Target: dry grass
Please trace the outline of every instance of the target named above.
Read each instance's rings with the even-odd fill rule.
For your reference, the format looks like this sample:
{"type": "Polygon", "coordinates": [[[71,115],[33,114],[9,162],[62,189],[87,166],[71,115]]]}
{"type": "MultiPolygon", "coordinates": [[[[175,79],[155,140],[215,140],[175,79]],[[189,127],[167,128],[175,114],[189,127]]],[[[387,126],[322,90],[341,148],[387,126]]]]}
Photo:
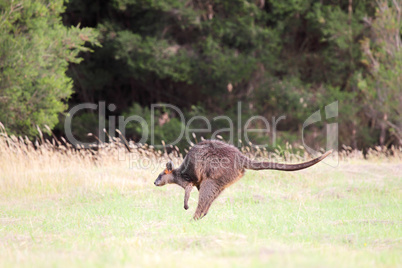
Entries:
{"type": "MultiPolygon", "coordinates": [[[[99,167],[122,166],[127,167],[127,161],[130,166],[144,166],[148,163],[158,163],[162,164],[171,159],[176,164],[180,164],[183,159],[183,155],[177,147],[172,147],[170,156],[165,151],[156,151],[152,146],[135,144],[132,141],[128,142],[124,139],[112,138],[110,143],[100,143],[89,148],[78,147],[74,147],[63,139],[59,140],[55,138],[45,139],[41,132],[37,140],[33,142],[26,137],[9,136],[5,131],[4,127],[0,124],[0,153],[1,159],[0,166],[3,175],[8,174],[12,176],[21,172],[43,172],[48,167],[57,167],[61,170],[68,169],[80,169],[92,166],[99,167]],[[126,148],[130,147],[130,153],[126,148]]],[[[398,163],[402,161],[402,148],[395,148],[394,146],[388,149],[378,146],[370,150],[364,156],[362,151],[354,150],[350,147],[346,146],[342,146],[342,150],[338,152],[339,161],[350,162],[364,160],[369,160],[375,162],[391,162],[398,163]]],[[[239,149],[245,154],[254,158],[267,159],[277,161],[295,162],[305,160],[312,157],[301,147],[296,149],[287,143],[284,149],[280,147],[272,152],[268,152],[266,148],[261,148],[249,146],[243,146],[239,149]]]]}

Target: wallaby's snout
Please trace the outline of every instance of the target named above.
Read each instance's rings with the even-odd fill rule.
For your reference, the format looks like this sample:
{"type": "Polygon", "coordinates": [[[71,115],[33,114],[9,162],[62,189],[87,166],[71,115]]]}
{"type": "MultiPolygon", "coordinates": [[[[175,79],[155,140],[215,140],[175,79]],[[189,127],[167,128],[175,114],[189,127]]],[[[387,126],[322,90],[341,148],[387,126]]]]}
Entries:
{"type": "Polygon", "coordinates": [[[160,186],[161,180],[161,176],[160,174],[156,180],[155,179],[154,185],[156,186],[160,186]]]}

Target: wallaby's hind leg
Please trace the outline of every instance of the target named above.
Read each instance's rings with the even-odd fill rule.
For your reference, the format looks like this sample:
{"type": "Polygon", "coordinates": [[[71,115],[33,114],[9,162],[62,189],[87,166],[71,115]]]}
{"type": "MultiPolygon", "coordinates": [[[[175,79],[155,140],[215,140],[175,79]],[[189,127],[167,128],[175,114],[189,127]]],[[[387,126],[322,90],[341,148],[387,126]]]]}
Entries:
{"type": "Polygon", "coordinates": [[[206,215],[212,203],[219,195],[223,190],[224,189],[223,187],[219,187],[215,182],[210,180],[205,180],[201,185],[199,191],[199,199],[197,208],[195,213],[193,217],[196,220],[200,219],[206,215]]]}

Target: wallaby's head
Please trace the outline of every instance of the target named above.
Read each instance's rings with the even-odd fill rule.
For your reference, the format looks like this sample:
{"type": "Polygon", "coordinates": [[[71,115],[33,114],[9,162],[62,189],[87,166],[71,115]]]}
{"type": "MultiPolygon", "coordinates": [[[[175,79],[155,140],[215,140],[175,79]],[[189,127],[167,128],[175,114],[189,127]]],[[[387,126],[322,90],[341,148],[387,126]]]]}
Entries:
{"type": "Polygon", "coordinates": [[[169,161],[166,165],[166,169],[161,173],[155,181],[154,184],[157,186],[162,186],[169,183],[173,183],[174,178],[173,171],[173,165],[172,161],[169,161]]]}

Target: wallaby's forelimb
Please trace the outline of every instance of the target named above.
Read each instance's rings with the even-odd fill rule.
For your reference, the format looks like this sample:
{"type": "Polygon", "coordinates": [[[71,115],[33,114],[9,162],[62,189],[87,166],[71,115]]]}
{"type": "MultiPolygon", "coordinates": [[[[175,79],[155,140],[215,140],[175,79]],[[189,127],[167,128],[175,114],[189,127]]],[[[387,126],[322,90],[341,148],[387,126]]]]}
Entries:
{"type": "Polygon", "coordinates": [[[188,201],[190,196],[191,190],[192,192],[193,184],[192,183],[188,184],[185,188],[184,206],[184,209],[187,210],[189,208],[188,203],[188,201]]]}

